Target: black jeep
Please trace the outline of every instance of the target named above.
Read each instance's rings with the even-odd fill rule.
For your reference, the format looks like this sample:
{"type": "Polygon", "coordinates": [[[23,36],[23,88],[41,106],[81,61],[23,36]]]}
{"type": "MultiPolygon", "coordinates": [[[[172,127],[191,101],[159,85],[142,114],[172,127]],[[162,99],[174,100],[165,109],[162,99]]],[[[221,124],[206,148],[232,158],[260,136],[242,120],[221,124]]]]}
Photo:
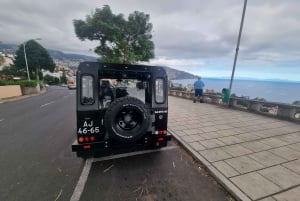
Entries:
{"type": "Polygon", "coordinates": [[[162,67],[139,65],[115,64],[92,62],[84,62],[79,65],[76,78],[77,84],[76,94],[77,98],[77,138],[72,146],[72,151],[77,153],[77,156],[84,157],[88,154],[95,154],[99,156],[114,154],[167,146],[167,142],[171,140],[171,136],[167,131],[168,105],[168,84],[166,72],[162,67]]]}

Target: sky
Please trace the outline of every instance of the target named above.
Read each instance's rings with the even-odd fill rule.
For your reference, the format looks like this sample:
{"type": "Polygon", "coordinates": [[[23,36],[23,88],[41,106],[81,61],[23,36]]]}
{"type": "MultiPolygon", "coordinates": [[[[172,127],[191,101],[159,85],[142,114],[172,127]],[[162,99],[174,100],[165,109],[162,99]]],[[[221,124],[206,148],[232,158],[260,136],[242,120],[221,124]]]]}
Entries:
{"type": "MultiPolygon", "coordinates": [[[[33,0],[0,0],[0,42],[5,43],[20,44],[30,39],[43,38],[38,42],[46,48],[60,50],[67,53],[75,53],[96,56],[92,51],[100,43],[96,41],[81,41],[76,37],[72,21],[76,19],[83,19],[96,8],[101,8],[105,5],[109,5],[115,15],[121,13],[126,17],[136,10],[150,15],[150,21],[153,25],[153,41],[155,45],[155,58],[146,64],[167,66],[205,77],[230,77],[232,72],[234,58],[243,8],[244,0],[133,0],[53,0],[49,1],[33,0]]],[[[235,78],[278,79],[296,81],[300,81],[300,0],[249,0],[247,7],[235,73],[235,78]]]]}

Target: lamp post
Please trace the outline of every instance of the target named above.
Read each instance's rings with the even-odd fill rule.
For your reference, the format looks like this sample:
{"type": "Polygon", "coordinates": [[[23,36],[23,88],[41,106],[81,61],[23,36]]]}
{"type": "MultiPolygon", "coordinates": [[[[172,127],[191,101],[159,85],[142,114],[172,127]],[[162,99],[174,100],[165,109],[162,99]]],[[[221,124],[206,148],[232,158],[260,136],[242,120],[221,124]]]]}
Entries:
{"type": "MultiPolygon", "coordinates": [[[[28,41],[24,42],[23,46],[24,50],[24,54],[26,67],[27,72],[28,80],[30,80],[30,78],[28,66],[27,58],[26,51],[26,47],[25,47],[28,41]]],[[[37,38],[35,39],[31,39],[34,40],[41,40],[41,38],[37,38]]]]}
{"type": "Polygon", "coordinates": [[[242,16],[239,32],[237,44],[235,56],[234,61],[232,73],[230,83],[229,89],[231,93],[232,84],[234,76],[236,64],[239,48],[240,42],[243,26],[244,19],[246,10],[247,2],[247,0],[244,0],[244,4],[242,16]]]}

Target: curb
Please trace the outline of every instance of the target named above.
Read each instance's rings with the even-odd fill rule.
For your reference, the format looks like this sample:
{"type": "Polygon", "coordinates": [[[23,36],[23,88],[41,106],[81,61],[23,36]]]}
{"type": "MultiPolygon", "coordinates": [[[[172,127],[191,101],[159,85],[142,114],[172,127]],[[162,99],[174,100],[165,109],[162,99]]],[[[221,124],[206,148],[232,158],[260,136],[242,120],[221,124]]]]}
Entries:
{"type": "Polygon", "coordinates": [[[191,148],[188,144],[181,140],[179,136],[177,136],[175,132],[171,130],[168,129],[168,130],[180,145],[191,154],[192,154],[192,156],[202,164],[204,165],[211,174],[227,191],[235,198],[240,201],[252,201],[248,196],[239,189],[228,179],[222,174],[209,162],[197,152],[191,148]]]}

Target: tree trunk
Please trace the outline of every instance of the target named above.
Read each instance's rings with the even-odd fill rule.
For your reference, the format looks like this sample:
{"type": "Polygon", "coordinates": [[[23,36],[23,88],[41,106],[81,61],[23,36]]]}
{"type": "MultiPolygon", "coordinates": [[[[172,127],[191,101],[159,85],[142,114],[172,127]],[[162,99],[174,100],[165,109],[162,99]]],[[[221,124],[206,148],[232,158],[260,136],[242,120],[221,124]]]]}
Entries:
{"type": "Polygon", "coordinates": [[[37,91],[40,92],[40,88],[39,77],[39,67],[36,68],[36,73],[37,87],[37,91]]]}

